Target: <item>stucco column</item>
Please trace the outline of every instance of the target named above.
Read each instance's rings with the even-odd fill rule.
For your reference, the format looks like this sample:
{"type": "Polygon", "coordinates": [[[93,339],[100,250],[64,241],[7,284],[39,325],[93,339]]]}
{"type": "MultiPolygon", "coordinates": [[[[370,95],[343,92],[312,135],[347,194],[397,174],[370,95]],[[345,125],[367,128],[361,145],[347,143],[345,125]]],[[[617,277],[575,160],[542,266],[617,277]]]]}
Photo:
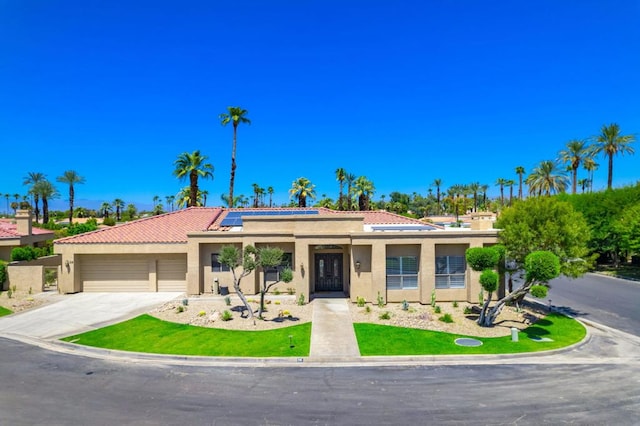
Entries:
{"type": "Polygon", "coordinates": [[[294,272],[294,283],[296,291],[296,295],[304,294],[306,302],[310,300],[311,288],[310,274],[312,269],[310,263],[311,261],[309,251],[309,244],[297,241],[296,240],[294,258],[295,265],[293,266],[294,272]]]}
{"type": "Polygon", "coordinates": [[[200,246],[198,242],[189,240],[187,244],[187,295],[197,295],[202,293],[203,284],[202,273],[200,266],[200,246]]]}
{"type": "Polygon", "coordinates": [[[420,269],[419,276],[420,298],[419,302],[423,304],[427,304],[431,302],[431,296],[432,292],[435,288],[435,243],[426,239],[421,245],[420,256],[420,269]]]}
{"type": "Polygon", "coordinates": [[[383,297],[386,303],[387,298],[386,289],[386,244],[380,241],[376,241],[372,245],[372,297],[371,301],[374,303],[377,301],[378,293],[383,297]]]}

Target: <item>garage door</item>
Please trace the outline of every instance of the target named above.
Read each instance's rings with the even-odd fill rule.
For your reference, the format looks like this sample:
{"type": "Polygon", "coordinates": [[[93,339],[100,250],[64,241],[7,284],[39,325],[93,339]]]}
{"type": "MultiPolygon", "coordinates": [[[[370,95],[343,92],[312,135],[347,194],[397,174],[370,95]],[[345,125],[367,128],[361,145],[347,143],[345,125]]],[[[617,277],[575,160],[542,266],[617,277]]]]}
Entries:
{"type": "Polygon", "coordinates": [[[82,258],[81,275],[83,286],[83,291],[88,292],[149,292],[149,271],[148,260],[143,258],[137,259],[130,256],[126,257],[122,256],[87,256],[82,258]]]}
{"type": "Polygon", "coordinates": [[[175,259],[162,259],[158,260],[157,267],[158,291],[177,291],[182,292],[186,291],[186,284],[187,262],[186,256],[175,259]]]}

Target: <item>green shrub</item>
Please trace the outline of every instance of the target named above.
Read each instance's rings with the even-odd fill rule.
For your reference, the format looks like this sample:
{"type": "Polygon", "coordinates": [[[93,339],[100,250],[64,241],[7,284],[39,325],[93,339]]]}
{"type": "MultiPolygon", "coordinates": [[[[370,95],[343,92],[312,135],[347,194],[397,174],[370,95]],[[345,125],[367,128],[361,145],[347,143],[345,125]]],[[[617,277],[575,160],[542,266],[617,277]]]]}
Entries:
{"type": "Polygon", "coordinates": [[[187,305],[188,307],[189,301],[187,298],[185,298],[183,299],[182,300],[182,305],[186,307],[187,305]]]}
{"type": "Polygon", "coordinates": [[[178,305],[176,309],[177,313],[181,313],[184,312],[185,309],[183,305],[178,305]]]}
{"type": "Polygon", "coordinates": [[[103,225],[108,226],[112,226],[116,225],[116,221],[114,218],[110,217],[107,217],[103,219],[103,225]]]}
{"type": "Polygon", "coordinates": [[[409,310],[409,304],[407,300],[406,299],[402,301],[402,310],[407,311],[409,310]]]}
{"type": "Polygon", "coordinates": [[[457,308],[458,306],[458,302],[456,301],[454,301],[452,305],[454,307],[452,308],[457,308]]]}
{"type": "Polygon", "coordinates": [[[11,261],[28,261],[37,258],[37,255],[34,248],[29,246],[23,247],[16,247],[12,249],[11,254],[11,261]]]}
{"type": "Polygon", "coordinates": [[[205,316],[206,314],[207,313],[203,310],[202,310],[198,312],[198,316],[201,317],[205,316]]]}
{"type": "Polygon", "coordinates": [[[6,281],[7,277],[7,263],[3,261],[0,260],[0,290],[2,290],[4,282],[6,281]]]}
{"type": "Polygon", "coordinates": [[[446,313],[440,317],[439,318],[440,321],[447,323],[453,323],[454,321],[451,315],[452,314],[446,313]]]}
{"type": "Polygon", "coordinates": [[[371,306],[367,305],[365,308],[365,312],[367,313],[371,313],[371,306]]]}
{"type": "Polygon", "coordinates": [[[300,307],[301,306],[305,305],[305,298],[304,293],[301,293],[298,298],[297,303],[300,307]]]}
{"type": "Polygon", "coordinates": [[[287,294],[290,295],[294,295],[295,293],[295,288],[289,287],[287,289],[287,294]]]}
{"type": "Polygon", "coordinates": [[[226,305],[226,306],[230,306],[231,305],[231,301],[230,296],[225,296],[224,301],[226,305]]]}
{"type": "Polygon", "coordinates": [[[389,312],[387,311],[381,314],[380,313],[379,319],[384,320],[389,320],[391,316],[389,312]]]}
{"type": "Polygon", "coordinates": [[[466,315],[472,314],[473,311],[472,310],[470,306],[465,306],[463,312],[466,315]]]}
{"type": "Polygon", "coordinates": [[[226,310],[225,310],[222,315],[221,318],[223,321],[228,321],[232,319],[233,317],[232,313],[230,311],[226,310]]]}
{"type": "Polygon", "coordinates": [[[439,306],[435,306],[434,309],[434,313],[438,314],[441,313],[441,307],[439,306]]]}
{"type": "Polygon", "coordinates": [[[359,296],[357,296],[356,301],[357,306],[360,307],[364,307],[366,303],[366,301],[363,297],[359,296]]]}
{"type": "Polygon", "coordinates": [[[431,293],[431,306],[435,308],[436,304],[436,292],[434,288],[431,293]]]}
{"type": "Polygon", "coordinates": [[[381,308],[385,306],[385,302],[384,299],[380,293],[379,291],[377,294],[377,306],[381,308]]]}
{"type": "Polygon", "coordinates": [[[531,295],[537,298],[545,298],[548,292],[548,288],[546,286],[542,285],[533,285],[530,290],[531,295]]]}

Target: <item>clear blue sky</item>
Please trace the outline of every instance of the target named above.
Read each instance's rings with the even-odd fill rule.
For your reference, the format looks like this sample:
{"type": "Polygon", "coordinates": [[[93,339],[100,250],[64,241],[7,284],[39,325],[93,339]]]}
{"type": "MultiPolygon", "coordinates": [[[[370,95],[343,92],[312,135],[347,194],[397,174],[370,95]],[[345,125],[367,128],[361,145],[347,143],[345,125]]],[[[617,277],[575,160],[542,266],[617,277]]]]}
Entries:
{"type": "MultiPolygon", "coordinates": [[[[76,190],[77,204],[109,202],[116,198],[148,208],[154,196],[175,195],[184,184],[172,176],[174,159],[181,153],[198,149],[215,165],[215,179],[200,183],[210,193],[208,205],[220,205],[220,194],[228,193],[232,128],[221,126],[218,117],[229,104],[247,109],[253,125],[239,127],[235,193],[251,196],[252,184],[274,187],[276,203],[288,202],[291,182],[303,175],[316,185],[317,194],[337,198],[336,168],[368,177],[376,187],[375,199],[394,191],[425,194],[436,177],[446,186],[476,182],[489,184],[497,195],[496,178],[518,179],[513,169],[521,164],[528,172],[542,160],[555,159],[568,140],[596,135],[604,123],[619,122],[624,134],[640,132],[640,4],[637,0],[435,1],[384,1],[284,0],[228,2],[206,1],[82,1],[0,0],[0,142],[1,150],[0,193],[27,193],[22,178],[29,172],[44,172],[51,181],[71,168],[87,179],[76,190]]],[[[640,179],[640,145],[635,143],[636,155],[614,158],[614,186],[630,184],[640,179]]],[[[601,157],[593,188],[605,188],[607,166],[601,157]]],[[[57,184],[65,204],[67,187],[57,184]]]]}

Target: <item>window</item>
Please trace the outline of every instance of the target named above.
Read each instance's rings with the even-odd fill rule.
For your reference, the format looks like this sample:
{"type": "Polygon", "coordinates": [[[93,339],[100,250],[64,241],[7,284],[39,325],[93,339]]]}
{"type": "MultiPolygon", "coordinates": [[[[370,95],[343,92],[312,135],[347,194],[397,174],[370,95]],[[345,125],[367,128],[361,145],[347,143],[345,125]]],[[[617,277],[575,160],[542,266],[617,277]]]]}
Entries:
{"type": "Polygon", "coordinates": [[[465,281],[466,261],[464,256],[436,256],[436,283],[436,288],[465,288],[465,281]]]}
{"type": "Polygon", "coordinates": [[[415,256],[400,256],[396,257],[386,257],[386,273],[387,289],[416,289],[418,286],[418,258],[415,256]]]}
{"type": "Polygon", "coordinates": [[[221,264],[218,259],[219,255],[218,253],[212,253],[211,256],[212,272],[226,272],[230,271],[230,270],[229,266],[221,264]]]}
{"type": "Polygon", "coordinates": [[[283,253],[281,264],[278,267],[265,270],[265,277],[266,281],[280,281],[280,273],[285,269],[292,269],[293,264],[293,260],[292,253],[283,253]]]}

